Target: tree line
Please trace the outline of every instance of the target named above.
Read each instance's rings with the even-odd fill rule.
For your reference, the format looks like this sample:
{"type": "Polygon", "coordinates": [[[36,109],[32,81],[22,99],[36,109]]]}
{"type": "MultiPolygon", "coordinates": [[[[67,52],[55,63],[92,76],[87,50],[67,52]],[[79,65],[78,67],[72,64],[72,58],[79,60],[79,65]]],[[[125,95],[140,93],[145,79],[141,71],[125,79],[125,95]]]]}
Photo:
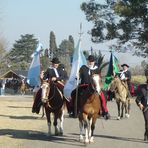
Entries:
{"type": "MultiPolygon", "coordinates": [[[[31,34],[20,35],[20,39],[16,40],[11,50],[9,51],[5,51],[5,50],[0,43],[0,51],[1,55],[0,64],[1,73],[5,72],[10,69],[13,70],[28,70],[29,67],[32,60],[31,56],[32,54],[35,50],[36,49],[39,42],[37,38],[32,34],[31,34]]],[[[50,62],[53,57],[57,57],[65,64],[70,63],[71,58],[74,48],[74,40],[72,36],[70,34],[68,38],[69,39],[66,39],[62,40],[60,45],[58,46],[57,47],[56,41],[56,37],[53,31],[50,32],[49,41],[49,48],[47,49],[42,49],[41,56],[41,65],[42,69],[46,69],[50,64],[50,62]]]]}
{"type": "MultiPolygon", "coordinates": [[[[94,0],[90,0],[81,4],[80,8],[86,16],[86,20],[94,25],[93,26],[88,33],[90,34],[93,43],[98,43],[111,40],[116,39],[116,44],[111,46],[118,52],[122,52],[121,47],[127,43],[131,43],[131,46],[135,48],[135,52],[133,54],[140,56],[148,57],[148,4],[147,0],[103,0],[106,2],[102,4],[98,1],[94,0]]],[[[31,62],[31,55],[36,48],[38,43],[38,41],[33,34],[27,34],[19,36],[21,38],[17,40],[10,51],[6,51],[5,48],[6,43],[0,38],[0,74],[6,71],[9,69],[16,70],[28,70],[29,66],[31,62]]],[[[57,56],[60,60],[68,69],[71,63],[72,55],[75,45],[73,37],[70,34],[68,38],[63,40],[60,45],[56,45],[56,37],[53,31],[51,31],[49,37],[49,49],[43,49],[43,54],[41,57],[42,68],[45,69],[49,66],[50,60],[52,57],[57,56]]]]}

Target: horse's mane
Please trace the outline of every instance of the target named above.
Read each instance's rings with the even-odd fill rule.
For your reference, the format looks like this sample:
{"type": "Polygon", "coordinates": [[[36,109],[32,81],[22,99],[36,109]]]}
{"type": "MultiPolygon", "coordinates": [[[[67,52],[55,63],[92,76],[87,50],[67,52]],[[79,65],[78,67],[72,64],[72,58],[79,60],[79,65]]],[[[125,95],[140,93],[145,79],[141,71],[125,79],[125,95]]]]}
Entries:
{"type": "Polygon", "coordinates": [[[127,86],[125,85],[128,85],[123,82],[121,82],[123,81],[118,78],[115,78],[111,83],[110,88],[113,92],[114,91],[116,98],[120,99],[123,100],[121,99],[126,99],[128,94],[127,86]]]}

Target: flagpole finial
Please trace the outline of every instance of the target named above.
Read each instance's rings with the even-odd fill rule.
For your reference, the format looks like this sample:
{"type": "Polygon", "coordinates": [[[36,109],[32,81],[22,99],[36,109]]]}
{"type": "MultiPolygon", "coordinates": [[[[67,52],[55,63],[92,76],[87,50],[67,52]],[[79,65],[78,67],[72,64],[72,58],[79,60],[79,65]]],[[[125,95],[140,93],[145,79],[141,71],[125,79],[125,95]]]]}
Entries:
{"type": "Polygon", "coordinates": [[[83,35],[82,28],[82,23],[80,23],[80,33],[79,31],[80,38],[81,40],[82,33],[83,35]]]}

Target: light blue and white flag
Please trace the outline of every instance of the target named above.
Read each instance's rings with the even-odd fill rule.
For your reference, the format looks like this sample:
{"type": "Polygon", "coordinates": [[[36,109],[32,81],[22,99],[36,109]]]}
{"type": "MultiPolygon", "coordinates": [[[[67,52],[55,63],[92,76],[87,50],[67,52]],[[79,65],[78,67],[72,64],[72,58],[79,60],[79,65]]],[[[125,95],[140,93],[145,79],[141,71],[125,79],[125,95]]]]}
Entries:
{"type": "Polygon", "coordinates": [[[79,70],[82,65],[86,65],[87,64],[86,59],[84,55],[82,50],[81,49],[81,40],[80,38],[76,47],[73,55],[72,66],[70,75],[69,79],[65,85],[64,88],[64,96],[67,96],[65,97],[69,98],[71,97],[71,93],[73,89],[74,90],[78,85],[79,79],[79,70]]]}
{"type": "Polygon", "coordinates": [[[41,72],[40,66],[41,68],[40,63],[40,53],[42,50],[42,45],[43,44],[39,43],[35,51],[34,52],[31,56],[33,58],[29,69],[27,79],[27,83],[31,86],[40,86],[40,70],[41,72]]]}

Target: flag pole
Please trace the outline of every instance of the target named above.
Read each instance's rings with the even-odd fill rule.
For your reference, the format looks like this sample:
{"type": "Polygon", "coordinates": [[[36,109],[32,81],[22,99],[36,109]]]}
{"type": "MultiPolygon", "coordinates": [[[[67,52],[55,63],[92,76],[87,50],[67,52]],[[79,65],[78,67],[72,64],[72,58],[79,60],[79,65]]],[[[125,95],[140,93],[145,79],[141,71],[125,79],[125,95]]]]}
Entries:
{"type": "MultiPolygon", "coordinates": [[[[78,90],[79,76],[79,69],[77,69],[77,74],[76,87],[77,85],[76,90],[76,95],[74,107],[75,107],[74,110],[74,116],[76,119],[77,115],[77,108],[78,94],[78,90]]],[[[80,54],[79,56],[80,52],[81,48],[80,50],[81,47],[80,44],[81,46],[80,42],[81,44],[81,37],[83,33],[82,30],[82,23],[80,23],[80,28],[79,37],[80,43],[79,41],[79,46],[78,59],[78,68],[81,68],[79,67],[80,63],[80,54]]]]}

